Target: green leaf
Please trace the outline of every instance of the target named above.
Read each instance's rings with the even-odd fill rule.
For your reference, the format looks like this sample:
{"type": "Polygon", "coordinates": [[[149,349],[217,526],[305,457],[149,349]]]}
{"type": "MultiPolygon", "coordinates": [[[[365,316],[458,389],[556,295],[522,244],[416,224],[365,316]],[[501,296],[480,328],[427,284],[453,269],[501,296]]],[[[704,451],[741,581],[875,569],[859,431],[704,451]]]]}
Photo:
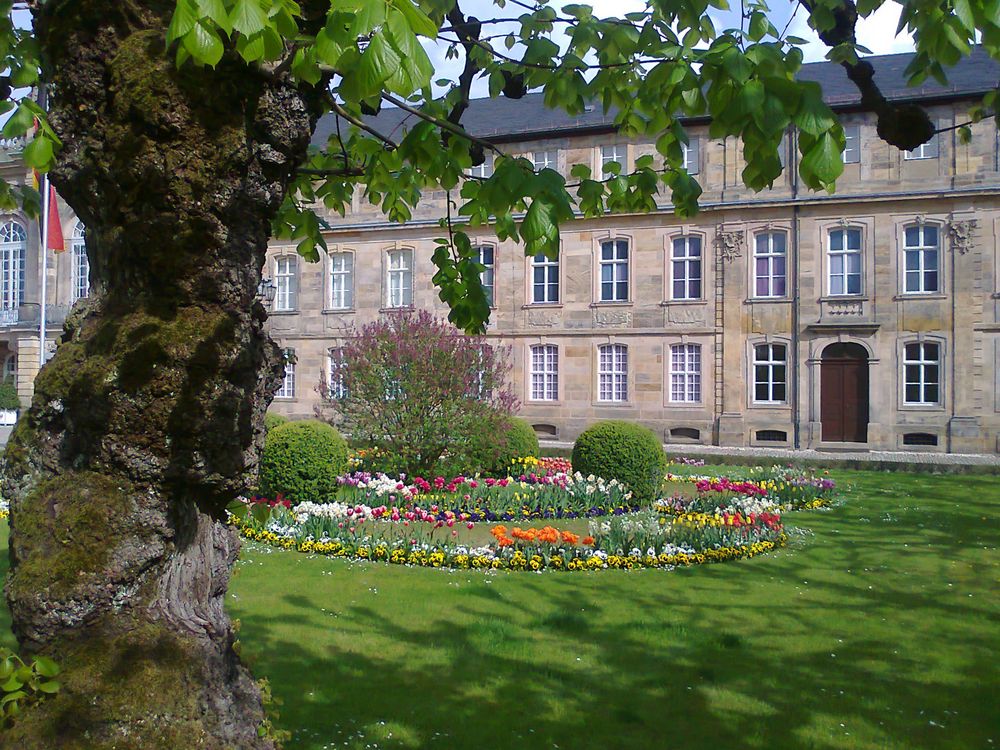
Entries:
{"type": "Polygon", "coordinates": [[[385,34],[379,33],[374,36],[362,55],[357,67],[356,76],[360,93],[362,98],[378,93],[381,89],[384,82],[396,72],[401,62],[401,57],[389,42],[385,34]]]}
{"type": "Polygon", "coordinates": [[[38,690],[43,693],[52,694],[58,693],[61,687],[60,682],[53,680],[39,683],[38,690]]]}
{"type": "Polygon", "coordinates": [[[262,32],[268,24],[268,19],[261,7],[259,0],[236,0],[229,18],[232,28],[247,37],[262,32]]]}
{"type": "Polygon", "coordinates": [[[40,656],[35,659],[35,669],[41,676],[51,678],[59,674],[61,670],[58,664],[50,658],[42,656],[40,656]]]}
{"type": "Polygon", "coordinates": [[[438,28],[436,24],[419,8],[412,3],[411,0],[396,0],[395,5],[404,16],[409,25],[415,33],[433,39],[437,39],[438,28]]]}
{"type": "Polygon", "coordinates": [[[201,17],[210,19],[224,31],[227,35],[231,35],[233,30],[229,15],[227,11],[223,0],[197,0],[198,11],[201,17]]]}
{"type": "Polygon", "coordinates": [[[204,64],[214,67],[220,60],[224,51],[224,47],[216,31],[207,27],[203,22],[198,22],[193,30],[182,39],[182,44],[195,60],[204,64]]]}
{"type": "Polygon", "coordinates": [[[51,165],[53,158],[53,147],[51,141],[47,138],[39,134],[39,136],[30,141],[23,151],[23,157],[27,166],[43,171],[47,171],[51,165]]]}
{"type": "Polygon", "coordinates": [[[828,132],[822,135],[813,146],[808,149],[803,155],[800,167],[800,171],[807,183],[814,186],[823,187],[832,186],[835,181],[843,172],[842,148],[838,145],[833,135],[828,132]],[[811,179],[814,175],[815,180],[811,179]]]}
{"type": "Polygon", "coordinates": [[[35,116],[26,102],[22,101],[14,112],[4,125],[2,133],[5,138],[13,138],[23,135],[34,126],[35,116]]]}
{"type": "Polygon", "coordinates": [[[169,26],[167,32],[167,41],[170,43],[187,35],[195,26],[199,17],[199,10],[195,0],[178,0],[169,26]]]}

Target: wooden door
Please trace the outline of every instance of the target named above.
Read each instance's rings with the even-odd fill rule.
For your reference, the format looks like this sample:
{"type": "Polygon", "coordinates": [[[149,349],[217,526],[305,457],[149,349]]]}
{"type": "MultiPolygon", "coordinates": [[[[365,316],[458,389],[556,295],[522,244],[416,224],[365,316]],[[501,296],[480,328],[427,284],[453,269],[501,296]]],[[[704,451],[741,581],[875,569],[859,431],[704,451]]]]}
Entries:
{"type": "Polygon", "coordinates": [[[826,442],[867,442],[867,429],[869,418],[869,386],[867,352],[858,344],[834,344],[824,350],[821,362],[821,406],[822,440],[826,442]]]}

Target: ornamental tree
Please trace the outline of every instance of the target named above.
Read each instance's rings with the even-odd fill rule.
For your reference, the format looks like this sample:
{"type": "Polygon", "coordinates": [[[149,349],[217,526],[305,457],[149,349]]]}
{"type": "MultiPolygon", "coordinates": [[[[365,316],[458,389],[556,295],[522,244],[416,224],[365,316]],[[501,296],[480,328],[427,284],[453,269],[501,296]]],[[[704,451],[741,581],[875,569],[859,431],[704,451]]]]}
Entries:
{"type": "MultiPolygon", "coordinates": [[[[638,12],[600,19],[587,4],[552,6],[544,0],[496,0],[481,20],[456,0],[0,0],[0,44],[5,64],[0,89],[7,139],[34,131],[23,155],[28,165],[46,172],[86,226],[94,296],[77,304],[56,355],[36,379],[34,402],[9,442],[3,492],[11,501],[11,573],[5,590],[21,648],[54,657],[64,665],[63,691],[25,716],[7,742],[20,748],[131,747],[267,748],[259,691],[232,649],[233,633],[222,604],[238,541],[225,524],[224,507],[252,481],[263,432],[263,415],[282,378],[281,356],[262,329],[266,314],[254,297],[270,235],[297,238],[302,255],[315,260],[324,249],[317,209],[341,212],[358,190],[394,221],[405,221],[425,190],[448,192],[434,279],[457,327],[480,331],[489,310],[466,227],[488,226],[500,239],[519,241],[527,254],[557,254],[559,229],[579,214],[651,210],[656,192],[668,193],[679,216],[696,212],[700,188],[683,167],[684,127],[675,115],[709,117],[712,137],[735,136],[743,142],[746,185],[762,189],[781,173],[777,147],[786,128],[797,127],[800,179],[813,190],[833,189],[841,170],[842,128],[815,84],[797,80],[802,44],[777,28],[760,0],[744,2],[732,25],[715,23],[727,0],[651,0],[638,12]],[[570,182],[463,130],[462,121],[476,79],[488,81],[489,95],[515,98],[540,89],[548,105],[576,114],[590,101],[613,109],[621,133],[655,139],[658,157],[642,157],[629,175],[575,165],[570,182]],[[463,64],[457,80],[438,80],[425,47],[441,44],[463,64]],[[407,128],[383,133],[368,118],[383,106],[400,107],[412,118],[407,128]],[[317,118],[334,113],[340,126],[323,149],[309,150],[317,118]],[[488,179],[467,174],[491,151],[496,169],[488,179]],[[41,83],[51,92],[50,100],[11,93],[41,83]]],[[[799,5],[876,117],[881,137],[908,150],[931,138],[935,126],[919,107],[885,101],[856,43],[855,24],[886,0],[803,0],[799,5]]],[[[975,41],[1000,58],[1000,19],[986,0],[905,1],[901,21],[914,37],[917,51],[908,71],[914,85],[929,75],[942,79],[975,41]]],[[[37,195],[28,187],[0,188],[0,207],[37,210],[37,195]]],[[[970,113],[970,122],[994,114],[995,92],[970,113]]]]}
{"type": "Polygon", "coordinates": [[[473,469],[469,461],[496,458],[482,453],[487,450],[481,436],[489,435],[498,456],[502,451],[511,413],[517,402],[509,384],[509,350],[505,347],[492,345],[483,337],[464,334],[446,321],[436,319],[427,311],[393,313],[384,319],[367,324],[351,336],[345,346],[330,353],[335,365],[333,383],[321,383],[321,391],[356,444],[377,449],[379,468],[390,473],[428,476],[446,453],[449,465],[466,470],[473,469]]]}

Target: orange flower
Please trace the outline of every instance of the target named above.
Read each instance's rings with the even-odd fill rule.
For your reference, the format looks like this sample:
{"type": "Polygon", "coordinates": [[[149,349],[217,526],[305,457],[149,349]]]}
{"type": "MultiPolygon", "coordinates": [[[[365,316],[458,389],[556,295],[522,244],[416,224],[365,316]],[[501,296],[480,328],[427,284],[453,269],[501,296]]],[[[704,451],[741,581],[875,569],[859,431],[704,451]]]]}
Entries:
{"type": "Polygon", "coordinates": [[[490,532],[493,536],[499,540],[506,535],[507,530],[505,526],[501,525],[497,525],[492,528],[490,532]]]}
{"type": "Polygon", "coordinates": [[[592,536],[587,536],[582,539],[582,544],[589,546],[594,544],[595,540],[592,536]]]}
{"type": "Polygon", "coordinates": [[[502,548],[510,546],[514,544],[514,540],[502,535],[497,537],[498,541],[498,546],[502,548]]]}
{"type": "Polygon", "coordinates": [[[562,542],[572,545],[576,545],[579,540],[579,536],[569,531],[561,531],[562,542]]]}

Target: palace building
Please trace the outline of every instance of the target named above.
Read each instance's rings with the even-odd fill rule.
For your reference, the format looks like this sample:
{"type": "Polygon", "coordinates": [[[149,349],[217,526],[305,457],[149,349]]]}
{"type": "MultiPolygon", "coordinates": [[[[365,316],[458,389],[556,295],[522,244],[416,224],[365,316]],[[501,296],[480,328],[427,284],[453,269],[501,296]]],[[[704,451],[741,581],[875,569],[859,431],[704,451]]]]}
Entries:
{"type": "MultiPolygon", "coordinates": [[[[930,80],[913,89],[904,84],[909,55],[875,57],[876,80],[891,101],[918,101],[941,130],[928,144],[905,154],[878,139],[873,115],[859,110],[859,95],[840,67],[830,63],[806,64],[801,76],[818,81],[846,127],[845,170],[833,195],[808,191],[797,180],[796,132],[789,130],[781,147],[786,171],[771,188],[757,194],[742,185],[742,149],[737,139],[712,139],[705,120],[684,121],[691,138],[685,161],[704,189],[701,212],[691,220],[678,220],[664,192],[655,212],[577,220],[563,227],[559,260],[525,257],[523,248],[481,229],[473,234],[493,304],[488,337],[510,348],[520,411],[542,439],[571,440],[595,420],[624,419],[648,425],[668,444],[995,453],[1000,447],[1000,137],[992,119],[971,126],[972,138],[964,143],[957,127],[968,121],[968,108],[1000,82],[1000,67],[979,50],[949,72],[949,86],[930,80]]],[[[271,410],[293,417],[313,416],[321,379],[337,383],[338,349],[354,328],[398,309],[423,308],[447,315],[432,283],[432,254],[446,205],[443,192],[431,192],[406,224],[391,224],[359,194],[345,217],[329,215],[328,253],[319,264],[297,257],[294,246],[273,241],[265,274],[277,287],[268,322],[271,334],[289,355],[286,378],[271,410]]],[[[473,133],[567,176],[573,164],[589,164],[596,174],[610,160],[629,170],[637,157],[656,153],[653,142],[622,138],[600,108],[573,117],[544,108],[540,94],[517,100],[473,100],[463,122],[473,133]]],[[[0,350],[6,344],[5,370],[16,375],[26,396],[34,371],[24,355],[38,357],[38,230],[19,216],[8,216],[1,227],[0,350]]],[[[54,325],[86,287],[80,228],[62,205],[66,252],[50,257],[49,286],[56,291],[54,325]]],[[[383,110],[377,121],[389,130],[408,126],[400,110],[383,110]]],[[[321,121],[315,142],[322,145],[336,125],[332,118],[321,121]]],[[[489,160],[476,171],[489,175],[489,160]]]]}

